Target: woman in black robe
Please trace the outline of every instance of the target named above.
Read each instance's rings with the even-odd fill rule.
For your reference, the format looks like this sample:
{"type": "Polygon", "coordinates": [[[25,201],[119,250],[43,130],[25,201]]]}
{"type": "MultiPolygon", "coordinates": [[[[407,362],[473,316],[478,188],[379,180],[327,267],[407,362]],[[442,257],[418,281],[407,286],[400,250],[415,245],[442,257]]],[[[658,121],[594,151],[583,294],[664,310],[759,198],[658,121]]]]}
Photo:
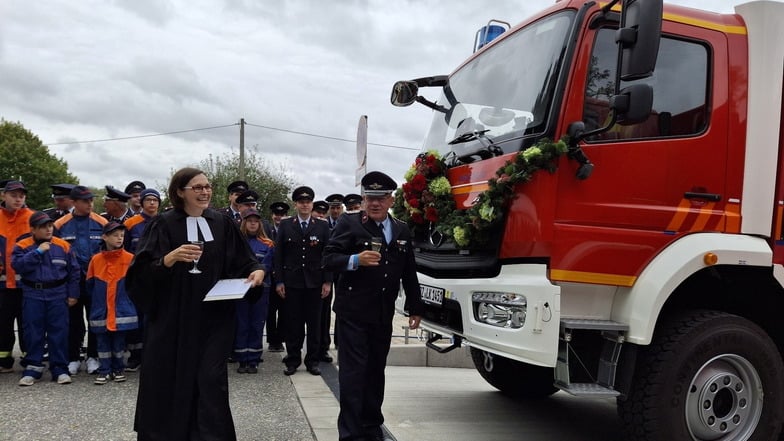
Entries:
{"type": "Polygon", "coordinates": [[[253,287],[261,286],[265,273],[232,219],[208,207],[212,191],[206,176],[199,169],[185,168],[174,173],[167,193],[174,208],[154,218],[148,226],[139,242],[136,255],[127,273],[126,284],[136,305],[146,313],[147,320],[144,339],[145,356],[140,371],[140,379],[134,427],[139,440],[236,440],[236,435],[229,405],[227,359],[231,351],[234,332],[234,301],[228,300],[202,302],[205,295],[219,279],[246,277],[253,287]],[[198,261],[199,274],[189,273],[194,266],[194,261],[198,261]],[[189,243],[197,240],[203,242],[203,250],[189,243]]]}

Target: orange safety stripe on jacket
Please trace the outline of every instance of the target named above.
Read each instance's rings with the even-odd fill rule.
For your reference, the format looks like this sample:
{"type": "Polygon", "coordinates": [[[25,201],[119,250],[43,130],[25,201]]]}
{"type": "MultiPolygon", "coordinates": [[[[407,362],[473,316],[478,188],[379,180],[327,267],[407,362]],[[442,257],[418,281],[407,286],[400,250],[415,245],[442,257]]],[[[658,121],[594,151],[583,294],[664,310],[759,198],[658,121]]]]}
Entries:
{"type": "Polygon", "coordinates": [[[0,235],[6,238],[5,249],[3,252],[4,271],[6,276],[6,288],[10,289],[17,288],[16,279],[16,274],[11,265],[11,258],[14,246],[24,236],[30,234],[29,218],[34,213],[31,209],[24,207],[14,212],[4,209],[0,209],[0,235]]]}
{"type": "MultiPolygon", "coordinates": [[[[71,244],[63,239],[56,237],[52,237],[49,242],[62,248],[67,254],[70,250],[71,244]]],[[[17,244],[20,248],[24,249],[34,244],[35,244],[35,239],[31,236],[18,242],[17,244]]]]}
{"type": "Polygon", "coordinates": [[[94,278],[104,281],[107,285],[106,298],[106,329],[110,331],[116,331],[116,302],[117,286],[120,281],[125,278],[129,266],[134,255],[121,248],[113,251],[105,251],[95,255],[91,260],[88,268],[87,279],[94,278]]]}

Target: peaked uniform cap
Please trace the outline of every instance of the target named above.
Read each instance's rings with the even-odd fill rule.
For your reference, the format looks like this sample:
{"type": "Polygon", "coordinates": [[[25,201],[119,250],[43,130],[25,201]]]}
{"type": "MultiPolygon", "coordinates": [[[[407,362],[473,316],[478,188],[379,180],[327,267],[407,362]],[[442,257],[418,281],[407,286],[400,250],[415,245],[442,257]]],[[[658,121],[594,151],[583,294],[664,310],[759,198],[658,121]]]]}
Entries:
{"type": "Polygon", "coordinates": [[[370,196],[382,196],[390,194],[398,187],[395,181],[387,175],[378,171],[371,171],[362,178],[361,183],[363,194],[370,196]]]}
{"type": "Polygon", "coordinates": [[[124,190],[125,193],[130,194],[140,192],[145,189],[146,189],[146,187],[144,183],[140,181],[133,181],[127,185],[124,190]]]}
{"type": "Polygon", "coordinates": [[[361,204],[362,200],[362,196],[358,194],[348,194],[344,197],[343,201],[344,205],[349,206],[359,204],[361,204]]]}
{"type": "Polygon", "coordinates": [[[292,200],[296,201],[304,199],[308,199],[312,200],[316,197],[313,189],[307,186],[302,186],[296,188],[292,193],[292,200]]]}
{"type": "Polygon", "coordinates": [[[343,203],[344,196],[341,194],[331,194],[325,198],[326,202],[331,206],[342,205],[343,203]]]}
{"type": "Polygon", "coordinates": [[[53,184],[49,186],[52,188],[52,197],[67,197],[70,195],[70,191],[75,187],[75,184],[68,184],[64,183],[62,184],[53,184]]]}
{"type": "Polygon", "coordinates": [[[115,188],[110,185],[105,186],[106,192],[106,200],[117,200],[121,202],[127,202],[131,197],[130,195],[115,188]]]}
{"type": "Polygon", "coordinates": [[[290,209],[290,207],[287,203],[283,202],[273,202],[269,207],[270,211],[274,214],[279,215],[283,215],[287,214],[290,209]]]}
{"type": "Polygon", "coordinates": [[[36,227],[44,225],[48,223],[53,223],[54,221],[49,215],[41,211],[36,211],[29,217],[29,225],[32,227],[36,227]]]}
{"type": "Polygon", "coordinates": [[[244,190],[235,200],[235,204],[259,203],[259,195],[255,191],[251,190],[244,190]]]}
{"type": "Polygon", "coordinates": [[[90,189],[84,186],[80,185],[76,185],[70,192],[70,198],[74,200],[82,200],[93,199],[94,196],[90,189]]]}
{"type": "Polygon", "coordinates": [[[329,204],[325,201],[317,201],[313,203],[313,210],[320,213],[326,213],[329,209],[329,204]]]}
{"type": "Polygon", "coordinates": [[[229,194],[234,193],[241,193],[249,189],[249,186],[246,181],[238,180],[230,183],[227,187],[227,191],[229,194]]]}

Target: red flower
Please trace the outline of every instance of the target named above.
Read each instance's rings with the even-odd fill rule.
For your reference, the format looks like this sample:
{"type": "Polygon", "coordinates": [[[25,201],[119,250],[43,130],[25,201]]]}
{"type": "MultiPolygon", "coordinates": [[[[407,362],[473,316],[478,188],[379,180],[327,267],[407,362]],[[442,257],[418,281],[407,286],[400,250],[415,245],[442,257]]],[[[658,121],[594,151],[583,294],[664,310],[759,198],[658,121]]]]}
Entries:
{"type": "Polygon", "coordinates": [[[407,199],[407,203],[413,208],[419,208],[420,205],[419,200],[413,197],[409,199],[407,199]]]}
{"type": "Polygon", "coordinates": [[[410,183],[411,187],[414,191],[420,192],[427,188],[427,182],[425,177],[420,174],[416,174],[412,179],[410,183]]]}
{"type": "Polygon", "coordinates": [[[434,207],[430,206],[432,207],[427,207],[425,213],[425,218],[429,221],[433,223],[437,223],[438,221],[438,213],[437,211],[434,207]]]}
{"type": "Polygon", "coordinates": [[[432,163],[434,164],[430,164],[429,169],[430,167],[430,173],[434,174],[435,175],[440,174],[441,170],[440,164],[437,162],[432,163]]]}
{"type": "Polygon", "coordinates": [[[412,221],[418,224],[423,224],[424,222],[424,218],[423,218],[421,213],[419,212],[415,212],[417,213],[412,213],[411,218],[412,221]]]}

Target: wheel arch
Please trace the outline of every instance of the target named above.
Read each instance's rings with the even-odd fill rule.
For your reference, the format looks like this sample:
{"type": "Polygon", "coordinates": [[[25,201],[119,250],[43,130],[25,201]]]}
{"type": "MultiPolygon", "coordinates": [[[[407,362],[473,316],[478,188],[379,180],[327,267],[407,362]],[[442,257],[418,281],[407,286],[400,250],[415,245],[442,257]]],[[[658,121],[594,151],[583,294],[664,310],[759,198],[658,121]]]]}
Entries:
{"type": "Polygon", "coordinates": [[[613,302],[612,319],[629,325],[627,342],[640,345],[650,344],[657,323],[664,310],[685,307],[695,307],[720,310],[748,317],[759,324],[769,333],[775,328],[763,323],[767,312],[781,309],[766,309],[784,302],[784,291],[774,275],[771,249],[764,239],[751,236],[714,233],[698,233],[683,237],[659,253],[645,268],[631,288],[620,288],[613,302]],[[749,293],[743,289],[744,295],[738,295],[737,289],[743,283],[751,283],[756,289],[749,293]],[[710,252],[718,257],[716,265],[705,264],[705,257],[710,252]]]}

